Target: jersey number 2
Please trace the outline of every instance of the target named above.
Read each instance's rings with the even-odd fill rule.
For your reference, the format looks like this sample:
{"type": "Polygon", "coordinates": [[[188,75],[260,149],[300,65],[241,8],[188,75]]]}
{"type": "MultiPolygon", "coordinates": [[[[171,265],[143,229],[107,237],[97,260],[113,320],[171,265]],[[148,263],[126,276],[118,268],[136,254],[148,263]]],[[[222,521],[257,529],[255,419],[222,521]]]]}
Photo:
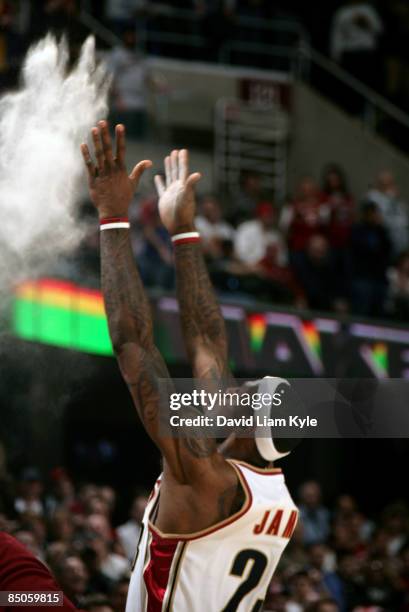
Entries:
{"type": "MultiPolygon", "coordinates": [[[[254,589],[258,585],[267,566],[268,560],[266,556],[259,551],[252,549],[248,549],[239,552],[234,561],[230,572],[232,575],[242,577],[249,562],[253,562],[251,569],[246,579],[240,585],[229,601],[221,612],[236,612],[243,598],[254,589]]],[[[251,612],[258,612],[261,608],[263,600],[257,601],[251,612]]]]}

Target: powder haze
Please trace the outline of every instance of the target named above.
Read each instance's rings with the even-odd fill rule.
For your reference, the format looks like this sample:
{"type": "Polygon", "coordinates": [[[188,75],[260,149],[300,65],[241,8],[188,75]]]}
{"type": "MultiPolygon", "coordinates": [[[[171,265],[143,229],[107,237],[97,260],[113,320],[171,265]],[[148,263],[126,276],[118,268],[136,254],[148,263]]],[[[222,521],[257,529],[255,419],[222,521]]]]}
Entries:
{"type": "Polygon", "coordinates": [[[0,290],[29,275],[37,274],[58,261],[58,257],[73,250],[82,238],[84,230],[76,218],[78,201],[83,190],[83,162],[79,148],[80,144],[87,139],[91,126],[106,116],[109,81],[104,65],[95,65],[95,40],[91,36],[84,44],[78,63],[70,71],[68,50],[65,41],[59,43],[49,35],[29,50],[22,71],[20,89],[2,96],[0,103],[0,290]]]}

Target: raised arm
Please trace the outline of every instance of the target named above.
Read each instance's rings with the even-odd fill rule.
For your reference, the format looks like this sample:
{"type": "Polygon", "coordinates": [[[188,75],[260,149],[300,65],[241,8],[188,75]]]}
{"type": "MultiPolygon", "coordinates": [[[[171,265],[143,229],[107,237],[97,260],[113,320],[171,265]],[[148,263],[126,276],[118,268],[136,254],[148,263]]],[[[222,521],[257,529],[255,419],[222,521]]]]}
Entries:
{"type": "Polygon", "coordinates": [[[166,365],[154,344],[152,320],[150,306],[134,261],[127,227],[111,228],[118,224],[128,226],[128,209],[139,180],[145,169],[152,165],[149,161],[140,162],[128,177],[125,164],[125,130],[123,126],[116,127],[117,150],[114,158],[107,122],[100,122],[99,126],[91,131],[95,150],[96,164],[92,161],[87,145],[82,145],[82,152],[88,171],[90,195],[101,220],[109,229],[101,231],[101,264],[102,288],[112,344],[123,376],[128,386],[142,422],[147,432],[162,452],[165,459],[165,474],[169,466],[172,475],[180,483],[189,482],[195,475],[198,469],[203,470],[203,459],[211,461],[216,449],[213,441],[164,436],[160,428],[161,388],[166,383],[170,393],[173,388],[166,365]]]}
{"type": "Polygon", "coordinates": [[[139,415],[147,432],[160,449],[177,476],[181,476],[181,469],[175,448],[175,440],[161,437],[159,431],[159,409],[160,405],[159,386],[161,379],[170,379],[167,367],[154,344],[152,320],[150,306],[134,261],[127,224],[129,206],[143,172],[152,165],[150,161],[141,161],[128,177],[125,164],[125,127],[120,125],[116,127],[117,147],[115,158],[107,122],[101,122],[92,131],[96,164],[92,160],[88,147],[84,144],[81,148],[88,171],[90,195],[102,222],[107,221],[126,226],[101,231],[101,269],[102,287],[111,340],[123,377],[129,388],[139,415]]]}
{"type": "MultiPolygon", "coordinates": [[[[188,242],[180,244],[175,243],[175,256],[177,291],[182,329],[185,343],[195,378],[217,380],[230,377],[228,362],[228,349],[225,325],[209,276],[201,248],[200,242],[188,242]]],[[[183,233],[196,231],[194,223],[196,208],[194,187],[201,177],[198,173],[189,175],[189,165],[188,150],[174,151],[165,160],[166,185],[160,176],[154,177],[160,198],[159,209],[161,219],[168,231],[173,236],[183,233]]]]}

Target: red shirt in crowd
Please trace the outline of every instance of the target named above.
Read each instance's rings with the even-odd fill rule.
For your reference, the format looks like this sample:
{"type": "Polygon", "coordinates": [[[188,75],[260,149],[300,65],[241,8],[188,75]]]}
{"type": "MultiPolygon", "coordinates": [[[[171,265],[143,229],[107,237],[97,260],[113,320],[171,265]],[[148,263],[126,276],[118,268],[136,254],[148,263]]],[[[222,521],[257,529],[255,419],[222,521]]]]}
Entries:
{"type": "MultiPolygon", "coordinates": [[[[46,566],[37,559],[19,542],[11,536],[3,532],[0,532],[0,591],[17,591],[28,592],[38,591],[61,592],[61,588],[57,584],[46,566]]],[[[0,612],[30,612],[49,612],[53,609],[65,612],[75,612],[77,608],[64,596],[64,605],[53,608],[40,606],[30,607],[25,607],[14,606],[4,607],[0,606],[0,612]]]]}

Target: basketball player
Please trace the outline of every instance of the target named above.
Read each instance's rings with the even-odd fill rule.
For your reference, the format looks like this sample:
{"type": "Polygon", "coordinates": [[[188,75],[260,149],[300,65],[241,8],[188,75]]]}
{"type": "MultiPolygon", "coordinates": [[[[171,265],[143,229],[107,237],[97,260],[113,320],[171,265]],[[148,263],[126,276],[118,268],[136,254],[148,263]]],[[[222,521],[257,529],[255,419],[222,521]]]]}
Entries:
{"type": "MultiPolygon", "coordinates": [[[[129,235],[128,209],[141,175],[152,163],[148,161],[139,162],[128,178],[125,165],[125,130],[123,126],[116,127],[117,146],[114,154],[107,123],[102,121],[91,132],[96,155],[94,164],[87,146],[82,144],[82,152],[88,170],[90,195],[100,215],[102,285],[111,338],[120,368],[145,429],[163,455],[163,472],[156,483],[146,511],[128,595],[127,612],[260,612],[275,567],[296,526],[297,510],[287,490],[281,470],[272,467],[270,462],[289,453],[280,452],[272,437],[228,438],[220,453],[215,440],[162,437],[159,426],[159,382],[169,377],[166,366],[154,343],[150,307],[134,262],[129,235]]],[[[195,379],[218,380],[229,377],[225,325],[210,282],[195,228],[195,186],[200,178],[200,174],[189,174],[188,151],[174,151],[165,161],[166,183],[159,177],[155,178],[160,197],[159,208],[161,220],[173,239],[181,324],[195,379]]],[[[258,391],[272,389],[285,382],[267,378],[257,384],[258,391]]]]}

